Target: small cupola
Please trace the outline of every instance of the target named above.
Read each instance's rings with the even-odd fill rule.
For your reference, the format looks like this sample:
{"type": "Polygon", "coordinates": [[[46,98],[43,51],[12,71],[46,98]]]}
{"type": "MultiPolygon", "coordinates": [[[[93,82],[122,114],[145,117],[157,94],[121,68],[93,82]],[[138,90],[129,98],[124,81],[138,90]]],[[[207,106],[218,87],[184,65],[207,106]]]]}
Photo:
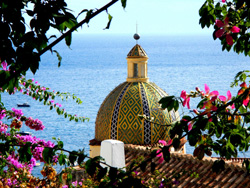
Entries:
{"type": "MultiPolygon", "coordinates": [[[[128,71],[127,82],[148,82],[149,80],[147,76],[147,63],[148,57],[146,53],[142,47],[138,44],[136,44],[130,51],[127,56],[127,69],[128,71]]],[[[140,36],[136,33],[134,36],[135,41],[136,40],[139,40],[140,36]]]]}

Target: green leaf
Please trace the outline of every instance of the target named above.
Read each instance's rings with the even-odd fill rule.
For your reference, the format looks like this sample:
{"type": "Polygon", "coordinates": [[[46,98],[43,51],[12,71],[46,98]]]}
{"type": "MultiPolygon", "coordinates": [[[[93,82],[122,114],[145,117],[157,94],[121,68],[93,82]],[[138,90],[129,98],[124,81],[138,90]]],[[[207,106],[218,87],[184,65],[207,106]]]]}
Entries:
{"type": "Polygon", "coordinates": [[[126,4],[127,0],[121,0],[122,6],[125,10],[126,7],[126,4]]]}
{"type": "Polygon", "coordinates": [[[77,159],[77,152],[76,151],[72,151],[69,155],[69,160],[72,165],[74,165],[77,159]]]}
{"type": "Polygon", "coordinates": [[[19,156],[19,160],[25,162],[29,162],[31,159],[32,155],[30,147],[31,143],[26,143],[26,145],[20,147],[19,151],[18,149],[19,156]]]}
{"type": "Polygon", "coordinates": [[[34,53],[33,54],[33,55],[30,60],[30,70],[31,70],[33,74],[35,74],[39,67],[40,56],[39,58],[38,54],[34,53]]]}
{"type": "Polygon", "coordinates": [[[117,176],[118,171],[117,168],[111,167],[110,166],[109,175],[109,179],[110,177],[111,181],[115,181],[115,180],[117,176]]]}
{"type": "Polygon", "coordinates": [[[174,110],[177,111],[178,111],[179,107],[179,102],[176,100],[174,100],[174,110]]]}
{"type": "Polygon", "coordinates": [[[161,98],[159,102],[160,105],[161,103],[161,107],[164,109],[168,108],[168,111],[172,111],[171,110],[174,106],[174,96],[167,96],[162,98],[161,98]]]}
{"type": "Polygon", "coordinates": [[[86,154],[85,156],[82,152],[78,157],[78,164],[80,165],[84,160],[86,156],[86,154]]]}
{"type": "Polygon", "coordinates": [[[42,154],[44,161],[48,163],[49,164],[53,163],[52,162],[52,160],[54,153],[53,148],[51,148],[45,147],[42,154]]]}
{"type": "Polygon", "coordinates": [[[59,62],[58,63],[58,67],[62,66],[61,65],[62,58],[59,53],[55,50],[52,51],[55,52],[57,56],[59,62]]]}
{"type": "Polygon", "coordinates": [[[178,138],[174,138],[173,141],[173,147],[177,150],[179,148],[180,144],[180,139],[178,138]]]}
{"type": "Polygon", "coordinates": [[[146,161],[142,161],[142,163],[140,165],[140,169],[144,172],[145,172],[147,163],[146,161]]]}
{"type": "Polygon", "coordinates": [[[154,162],[151,162],[151,173],[153,173],[155,171],[156,165],[154,162]]]}
{"type": "Polygon", "coordinates": [[[70,47],[72,39],[72,34],[71,33],[69,34],[65,37],[65,41],[67,46],[70,47]]]}
{"type": "Polygon", "coordinates": [[[107,173],[107,169],[109,169],[107,167],[103,168],[101,167],[99,170],[98,175],[97,173],[97,178],[99,182],[107,173]]]}
{"type": "Polygon", "coordinates": [[[191,130],[188,135],[188,139],[190,146],[195,146],[198,141],[198,136],[195,136],[197,135],[193,133],[192,130],[191,130]]]}
{"type": "Polygon", "coordinates": [[[88,12],[88,9],[84,9],[77,15],[77,19],[82,13],[87,12],[88,12]]]}
{"type": "Polygon", "coordinates": [[[58,149],[62,149],[64,145],[62,141],[58,141],[57,145],[58,147],[58,149]]]}
{"type": "Polygon", "coordinates": [[[109,14],[108,15],[108,20],[109,20],[107,24],[106,28],[103,29],[109,29],[110,27],[111,22],[113,17],[109,14]]]}
{"type": "Polygon", "coordinates": [[[168,162],[170,161],[170,156],[169,147],[168,146],[164,146],[162,149],[163,156],[165,161],[168,162]]]}
{"type": "Polygon", "coordinates": [[[63,154],[60,154],[58,158],[59,163],[61,166],[65,164],[66,162],[66,158],[67,156],[63,154]]]}
{"type": "Polygon", "coordinates": [[[86,172],[91,176],[93,176],[95,174],[97,165],[95,161],[93,160],[95,159],[90,159],[86,161],[85,166],[86,172]]]}
{"type": "Polygon", "coordinates": [[[225,164],[224,160],[217,160],[213,163],[212,170],[217,173],[218,173],[224,170],[225,168],[225,164]]]}

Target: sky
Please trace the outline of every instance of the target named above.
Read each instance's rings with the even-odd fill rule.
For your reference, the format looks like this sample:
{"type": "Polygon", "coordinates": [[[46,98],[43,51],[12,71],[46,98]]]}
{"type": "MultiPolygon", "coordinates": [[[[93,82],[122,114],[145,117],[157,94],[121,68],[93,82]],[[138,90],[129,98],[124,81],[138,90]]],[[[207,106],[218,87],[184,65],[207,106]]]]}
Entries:
{"type": "MultiPolygon", "coordinates": [[[[78,28],[78,33],[116,33],[120,34],[125,33],[135,33],[136,29],[136,22],[138,25],[138,33],[143,34],[161,34],[194,35],[212,35],[213,28],[203,30],[199,24],[199,8],[201,7],[205,0],[135,0],[127,0],[127,6],[124,11],[120,1],[118,2],[108,9],[109,14],[113,15],[113,19],[109,30],[102,30],[106,27],[108,20],[108,16],[106,12],[104,12],[98,15],[91,20],[88,27],[86,25],[79,29],[78,28]]],[[[112,0],[66,0],[68,8],[72,10],[74,15],[76,15],[84,9],[98,9],[112,0]]],[[[78,21],[81,21],[86,15],[82,15],[78,21]]]]}

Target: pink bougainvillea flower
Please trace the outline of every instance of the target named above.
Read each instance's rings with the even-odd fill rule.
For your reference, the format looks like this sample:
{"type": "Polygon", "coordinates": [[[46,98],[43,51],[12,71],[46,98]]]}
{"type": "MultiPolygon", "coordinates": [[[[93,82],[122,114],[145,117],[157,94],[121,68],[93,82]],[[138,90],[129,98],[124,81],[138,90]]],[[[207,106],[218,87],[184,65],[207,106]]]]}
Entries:
{"type": "Polygon", "coordinates": [[[6,110],[2,109],[4,110],[0,110],[0,119],[3,119],[6,115],[6,110]]]}
{"type": "Polygon", "coordinates": [[[216,21],[215,25],[220,28],[220,29],[215,32],[216,39],[217,38],[219,38],[223,36],[224,35],[226,36],[226,40],[227,44],[232,46],[234,42],[233,43],[233,39],[231,35],[230,34],[234,33],[238,33],[240,32],[240,28],[236,26],[231,27],[229,24],[229,19],[227,16],[224,21],[224,22],[220,20],[216,20],[216,21]]]}
{"type": "Polygon", "coordinates": [[[184,108],[186,105],[189,110],[190,108],[190,98],[187,94],[185,90],[184,89],[181,93],[180,97],[183,99],[184,99],[183,104],[184,108]]]}

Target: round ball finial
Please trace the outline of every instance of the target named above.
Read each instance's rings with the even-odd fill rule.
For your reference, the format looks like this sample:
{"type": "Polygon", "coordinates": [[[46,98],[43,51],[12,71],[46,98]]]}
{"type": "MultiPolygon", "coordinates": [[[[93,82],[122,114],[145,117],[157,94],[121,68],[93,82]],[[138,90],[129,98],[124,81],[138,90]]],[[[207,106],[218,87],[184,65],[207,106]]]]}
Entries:
{"type": "Polygon", "coordinates": [[[137,40],[141,39],[140,38],[140,35],[137,33],[134,34],[134,39],[137,40]]]}

